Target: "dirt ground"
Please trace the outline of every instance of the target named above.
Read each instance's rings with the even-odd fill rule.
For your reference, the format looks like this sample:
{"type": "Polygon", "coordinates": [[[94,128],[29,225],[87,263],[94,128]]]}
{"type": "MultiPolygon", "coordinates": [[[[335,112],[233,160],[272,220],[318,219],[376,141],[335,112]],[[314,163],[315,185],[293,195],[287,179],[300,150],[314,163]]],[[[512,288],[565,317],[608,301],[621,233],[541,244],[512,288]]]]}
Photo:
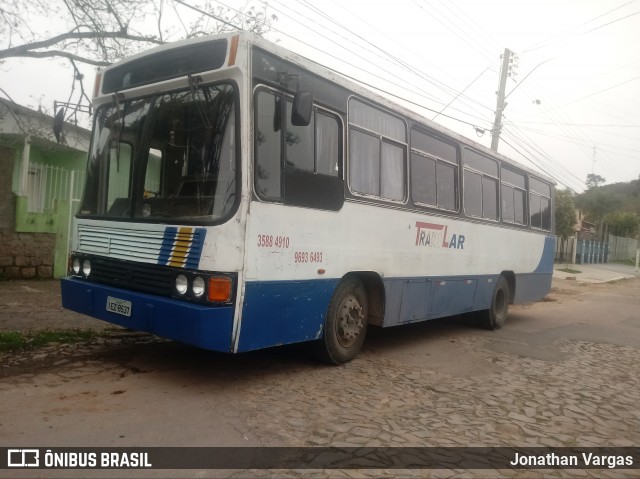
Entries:
{"type": "Polygon", "coordinates": [[[23,280],[21,281],[0,281],[0,331],[18,331],[22,332],[42,330],[77,329],[100,330],[110,327],[105,323],[71,311],[64,310],[61,303],[60,281],[56,280],[23,280]]]}

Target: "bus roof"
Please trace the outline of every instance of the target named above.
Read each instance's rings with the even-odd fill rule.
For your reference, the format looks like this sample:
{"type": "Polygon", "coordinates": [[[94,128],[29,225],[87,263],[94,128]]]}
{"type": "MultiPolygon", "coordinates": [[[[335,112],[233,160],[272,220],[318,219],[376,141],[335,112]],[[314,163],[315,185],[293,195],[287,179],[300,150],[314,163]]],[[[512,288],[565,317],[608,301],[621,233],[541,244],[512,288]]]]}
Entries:
{"type": "Polygon", "coordinates": [[[548,175],[532,169],[467,137],[437,123],[423,116],[419,113],[398,103],[382,93],[374,91],[375,87],[368,85],[364,85],[338,71],[329,68],[317,62],[278,45],[250,32],[242,31],[237,31],[213,36],[201,37],[183,40],[159,46],[134,55],[105,68],[101,73],[123,66],[130,62],[158,53],[197,44],[209,42],[217,39],[239,37],[239,41],[247,46],[254,45],[314,74],[338,85],[360,96],[429,128],[466,146],[473,148],[484,154],[497,158],[505,163],[527,172],[554,185],[556,181],[548,175]]]}

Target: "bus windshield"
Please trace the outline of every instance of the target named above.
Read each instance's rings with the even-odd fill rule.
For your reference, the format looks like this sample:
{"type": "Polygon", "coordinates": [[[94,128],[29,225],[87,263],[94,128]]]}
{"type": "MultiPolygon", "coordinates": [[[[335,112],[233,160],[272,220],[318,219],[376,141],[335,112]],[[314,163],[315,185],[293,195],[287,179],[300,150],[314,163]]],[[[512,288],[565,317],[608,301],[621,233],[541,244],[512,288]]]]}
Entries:
{"type": "Polygon", "coordinates": [[[87,181],[79,216],[164,222],[169,219],[205,222],[220,220],[231,214],[236,200],[236,156],[235,91],[230,84],[197,86],[193,85],[187,90],[161,94],[140,99],[113,102],[97,110],[87,173],[87,181]]]}

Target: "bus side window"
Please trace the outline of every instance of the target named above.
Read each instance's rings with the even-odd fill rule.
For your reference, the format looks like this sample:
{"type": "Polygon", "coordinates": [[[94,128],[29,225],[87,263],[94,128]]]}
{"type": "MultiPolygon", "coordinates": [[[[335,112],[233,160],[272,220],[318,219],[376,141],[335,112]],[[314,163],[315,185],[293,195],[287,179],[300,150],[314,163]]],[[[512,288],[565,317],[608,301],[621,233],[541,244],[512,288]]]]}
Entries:
{"type": "Polygon", "coordinates": [[[280,120],[281,114],[279,97],[270,92],[260,91],[256,94],[255,107],[255,182],[256,192],[265,199],[282,200],[281,179],[281,161],[282,153],[280,120]]]}
{"type": "Polygon", "coordinates": [[[318,107],[313,108],[309,125],[305,126],[293,125],[291,119],[293,104],[292,100],[287,100],[286,118],[288,123],[284,134],[285,150],[284,169],[285,173],[284,196],[284,204],[322,209],[337,210],[341,208],[344,201],[344,191],[343,180],[339,177],[340,149],[340,132],[338,118],[322,111],[318,107]]]}
{"type": "Polygon", "coordinates": [[[520,225],[526,225],[525,214],[525,201],[526,191],[524,174],[513,171],[503,167],[501,173],[502,220],[507,223],[512,223],[520,225]]]}
{"type": "Polygon", "coordinates": [[[458,207],[457,189],[458,179],[458,160],[456,147],[437,138],[412,128],[411,135],[411,183],[412,199],[416,204],[453,211],[457,211],[458,207]]]}
{"type": "Polygon", "coordinates": [[[340,176],[341,150],[340,124],[338,117],[322,111],[317,107],[313,108],[309,126],[293,125],[291,118],[293,102],[281,93],[259,90],[255,99],[255,186],[257,195],[266,200],[282,201],[286,204],[322,209],[337,210],[341,208],[344,201],[344,186],[340,176]]]}
{"type": "Polygon", "coordinates": [[[336,118],[318,111],[316,117],[316,131],[315,152],[316,164],[315,169],[316,173],[338,177],[339,174],[340,150],[340,131],[339,124],[336,118]]]}
{"type": "Polygon", "coordinates": [[[465,213],[469,216],[473,216],[493,220],[495,221],[499,219],[498,202],[498,179],[499,175],[497,162],[474,151],[465,148],[464,153],[464,203],[465,213]]]}
{"type": "Polygon", "coordinates": [[[350,169],[349,178],[351,190],[357,194],[397,202],[404,202],[406,198],[407,168],[406,164],[407,148],[407,140],[406,125],[401,118],[354,98],[350,98],[349,103],[349,155],[350,169]]]}
{"type": "Polygon", "coordinates": [[[529,183],[530,222],[533,228],[549,231],[551,230],[551,189],[550,185],[530,176],[529,183]]]}

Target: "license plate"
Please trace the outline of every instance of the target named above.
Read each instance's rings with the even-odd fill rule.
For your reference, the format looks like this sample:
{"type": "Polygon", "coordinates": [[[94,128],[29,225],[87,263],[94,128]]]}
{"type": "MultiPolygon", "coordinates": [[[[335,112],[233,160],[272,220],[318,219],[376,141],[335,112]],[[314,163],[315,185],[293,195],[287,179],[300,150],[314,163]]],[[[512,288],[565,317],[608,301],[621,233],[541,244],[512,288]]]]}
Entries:
{"type": "Polygon", "coordinates": [[[129,301],[109,296],[107,298],[106,309],[111,312],[128,317],[131,317],[132,303],[129,301]]]}

